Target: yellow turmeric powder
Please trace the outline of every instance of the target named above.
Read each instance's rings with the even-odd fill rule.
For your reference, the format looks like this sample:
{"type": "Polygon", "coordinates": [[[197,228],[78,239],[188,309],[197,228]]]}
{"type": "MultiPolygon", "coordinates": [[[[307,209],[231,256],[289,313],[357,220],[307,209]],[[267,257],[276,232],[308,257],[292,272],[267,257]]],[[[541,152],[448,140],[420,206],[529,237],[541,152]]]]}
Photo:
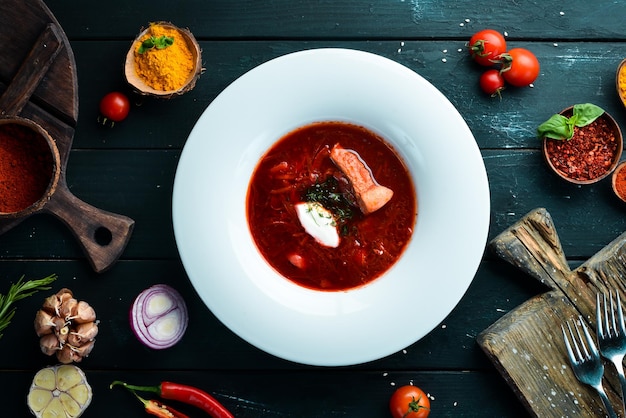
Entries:
{"type": "Polygon", "coordinates": [[[194,57],[185,39],[178,30],[174,28],[153,24],[146,33],[135,44],[135,69],[138,76],[142,78],[147,85],[156,90],[165,91],[174,91],[183,87],[194,70],[194,57]],[[151,37],[157,38],[162,36],[173,38],[172,44],[163,49],[153,48],[138,53],[143,42],[151,37]]]}
{"type": "Polygon", "coordinates": [[[621,65],[620,68],[618,75],[618,79],[619,93],[620,97],[625,103],[626,105],[626,65],[621,65]]]}

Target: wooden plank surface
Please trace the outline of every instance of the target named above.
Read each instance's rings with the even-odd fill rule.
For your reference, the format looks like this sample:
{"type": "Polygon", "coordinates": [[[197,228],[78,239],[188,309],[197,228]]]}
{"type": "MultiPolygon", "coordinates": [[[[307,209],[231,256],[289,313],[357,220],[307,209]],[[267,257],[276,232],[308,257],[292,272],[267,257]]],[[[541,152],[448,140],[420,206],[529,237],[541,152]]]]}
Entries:
{"type": "MultiPolygon", "coordinates": [[[[492,204],[490,240],[536,207],[546,207],[552,215],[570,268],[574,269],[626,230],[625,207],[612,196],[608,182],[582,188],[563,183],[544,167],[535,133],[536,125],[570,104],[591,101],[607,109],[624,128],[626,113],[614,90],[615,69],[626,53],[624,22],[626,3],[602,0],[590,7],[589,1],[525,0],[499,4],[438,0],[313,1],[183,0],[178,2],[113,0],[103,3],[45,0],[68,36],[75,58],[78,77],[80,110],[66,172],[68,187],[76,196],[103,209],[135,218],[136,228],[119,264],[101,276],[92,271],[70,231],[46,214],[34,216],[0,237],[0,293],[22,274],[36,278],[56,271],[60,277],[56,287],[67,286],[97,307],[103,329],[92,355],[81,364],[94,387],[94,402],[85,417],[140,416],[140,405],[126,393],[107,389],[111,380],[120,378],[141,384],[167,379],[195,384],[216,395],[240,417],[388,417],[386,403],[396,385],[412,382],[425,388],[433,397],[433,417],[528,417],[527,409],[475,340],[483,330],[546,288],[488,251],[469,290],[454,311],[426,337],[396,354],[364,365],[342,368],[313,368],[282,361],[252,347],[223,326],[200,301],[179,262],[171,224],[171,194],[178,156],[197,118],[225,87],[254,66],[289,52],[318,47],[346,47],[373,52],[406,65],[441,90],[465,118],[480,147],[489,177],[492,204]],[[191,29],[201,43],[206,70],[193,91],[170,101],[144,101],[132,108],[130,118],[110,130],[96,124],[98,100],[109,90],[125,90],[121,63],[133,37],[148,21],[168,20],[191,29]],[[533,88],[506,90],[501,101],[484,96],[476,84],[483,69],[471,64],[464,47],[471,33],[488,26],[507,32],[510,45],[530,48],[539,58],[543,69],[533,88]],[[138,291],[156,282],[168,283],[180,289],[191,310],[190,330],[179,345],[164,352],[151,352],[136,342],[127,324],[127,308],[138,291]]],[[[0,342],[0,386],[8,402],[6,409],[26,417],[25,394],[35,371],[52,361],[39,353],[31,321],[41,300],[36,297],[19,302],[17,315],[0,342]]]]}

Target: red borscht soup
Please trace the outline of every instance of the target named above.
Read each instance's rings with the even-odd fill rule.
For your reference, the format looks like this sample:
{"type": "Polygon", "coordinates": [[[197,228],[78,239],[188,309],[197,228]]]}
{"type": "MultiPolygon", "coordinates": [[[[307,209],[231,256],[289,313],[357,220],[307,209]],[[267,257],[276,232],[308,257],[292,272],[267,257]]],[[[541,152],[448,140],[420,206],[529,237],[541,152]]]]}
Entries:
{"type": "Polygon", "coordinates": [[[247,215],[249,227],[255,244],[266,261],[282,276],[306,288],[328,291],[348,290],[370,282],[384,273],[398,260],[411,238],[417,214],[417,205],[415,189],[407,168],[392,147],[378,135],[363,127],[343,122],[318,122],[300,128],[288,134],[275,143],[260,160],[251,178],[247,198],[247,215]]]}

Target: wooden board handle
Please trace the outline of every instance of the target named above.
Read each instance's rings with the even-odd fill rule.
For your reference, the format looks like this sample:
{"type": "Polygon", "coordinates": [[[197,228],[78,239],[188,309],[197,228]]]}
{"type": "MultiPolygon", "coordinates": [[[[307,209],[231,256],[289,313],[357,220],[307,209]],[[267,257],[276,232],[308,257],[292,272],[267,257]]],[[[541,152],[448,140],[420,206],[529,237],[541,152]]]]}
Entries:
{"type": "Polygon", "coordinates": [[[491,241],[489,246],[498,256],[514,265],[552,289],[561,288],[569,283],[567,276],[571,273],[550,214],[543,208],[539,208],[532,211],[491,241]]]}
{"type": "Polygon", "coordinates": [[[33,46],[27,57],[22,63],[18,71],[5,91],[0,98],[0,116],[17,116],[22,110],[24,106],[28,101],[60,51],[62,46],[60,29],[55,24],[49,23],[42,32],[33,46]]]}
{"type": "Polygon", "coordinates": [[[70,192],[65,184],[60,184],[51,198],[44,206],[42,211],[49,212],[66,224],[78,240],[90,263],[94,270],[99,273],[106,271],[116,262],[123,252],[130,238],[134,225],[134,220],[125,216],[111,213],[94,207],[80,200],[70,192]]]}

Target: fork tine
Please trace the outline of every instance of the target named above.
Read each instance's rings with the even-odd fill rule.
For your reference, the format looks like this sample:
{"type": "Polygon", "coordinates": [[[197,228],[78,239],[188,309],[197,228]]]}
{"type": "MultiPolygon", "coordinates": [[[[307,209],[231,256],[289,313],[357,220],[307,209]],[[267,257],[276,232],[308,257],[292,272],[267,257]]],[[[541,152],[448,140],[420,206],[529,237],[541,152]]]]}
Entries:
{"type": "MultiPolygon", "coordinates": [[[[562,330],[567,352],[569,358],[572,363],[576,362],[577,360],[572,350],[571,344],[570,344],[568,336],[563,325],[561,325],[562,330]]],[[[569,330],[571,336],[571,327],[569,330]]],[[[568,329],[569,327],[569,322],[568,324],[568,329]]]]}
{"type": "Polygon", "coordinates": [[[607,312],[606,303],[606,296],[604,293],[602,294],[603,304],[600,296],[601,294],[597,292],[596,311],[596,316],[597,332],[598,336],[603,337],[604,335],[604,331],[608,326],[607,312]],[[604,310],[604,315],[602,315],[602,310],[604,310]],[[607,322],[605,325],[602,323],[606,321],[607,322]]]}
{"type": "MultiPolygon", "coordinates": [[[[578,343],[580,340],[582,344],[582,340],[581,338],[577,340],[576,336],[573,331],[569,320],[567,324],[571,339],[571,343],[573,344],[573,348],[572,350],[573,354],[572,358],[577,362],[583,359],[583,356],[581,352],[578,343]]],[[[577,329],[576,325],[574,321],[574,327],[578,333],[578,327],[577,329]]]]}
{"type": "MultiPolygon", "coordinates": [[[[585,323],[580,315],[579,320],[581,325],[584,333],[587,344],[586,345],[589,350],[593,356],[599,356],[599,352],[594,343],[585,323]]],[[[589,352],[588,354],[586,347],[585,349],[587,356],[589,356],[589,352]]]]}
{"type": "Polygon", "coordinates": [[[618,328],[622,335],[626,335],[626,330],[624,322],[624,318],[621,303],[619,292],[616,291],[617,306],[618,318],[618,328]]]}
{"type": "MultiPolygon", "coordinates": [[[[612,327],[611,329],[614,337],[618,334],[618,330],[616,320],[616,312],[612,289],[609,293],[610,304],[611,314],[611,323],[612,327]]],[[[611,334],[611,332],[608,333],[611,334]]]]}

